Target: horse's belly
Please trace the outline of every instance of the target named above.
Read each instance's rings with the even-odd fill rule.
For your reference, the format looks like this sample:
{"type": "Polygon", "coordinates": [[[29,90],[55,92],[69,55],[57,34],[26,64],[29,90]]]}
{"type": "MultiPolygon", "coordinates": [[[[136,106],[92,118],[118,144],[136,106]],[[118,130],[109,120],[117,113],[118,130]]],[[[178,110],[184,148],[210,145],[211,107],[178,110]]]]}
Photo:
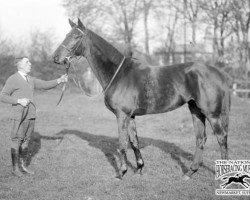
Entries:
{"type": "Polygon", "coordinates": [[[145,98],[140,100],[138,104],[138,116],[141,112],[145,114],[153,114],[167,112],[175,109],[181,106],[185,103],[182,98],[177,92],[173,90],[171,93],[167,92],[163,93],[159,93],[158,95],[154,95],[153,97],[145,96],[145,98]]]}

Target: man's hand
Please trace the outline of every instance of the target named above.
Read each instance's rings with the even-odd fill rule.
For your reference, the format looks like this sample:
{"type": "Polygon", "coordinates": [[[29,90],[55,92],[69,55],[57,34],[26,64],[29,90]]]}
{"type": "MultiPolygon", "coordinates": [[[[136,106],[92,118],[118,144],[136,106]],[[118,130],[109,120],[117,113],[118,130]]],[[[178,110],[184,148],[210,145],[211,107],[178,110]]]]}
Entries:
{"type": "Polygon", "coordinates": [[[62,75],[59,79],[58,77],[57,82],[58,84],[63,83],[68,81],[68,76],[69,75],[66,74],[62,75]]]}
{"type": "Polygon", "coordinates": [[[23,99],[19,99],[18,98],[17,103],[23,105],[21,106],[26,107],[30,102],[30,100],[26,98],[21,98],[23,99]]]}

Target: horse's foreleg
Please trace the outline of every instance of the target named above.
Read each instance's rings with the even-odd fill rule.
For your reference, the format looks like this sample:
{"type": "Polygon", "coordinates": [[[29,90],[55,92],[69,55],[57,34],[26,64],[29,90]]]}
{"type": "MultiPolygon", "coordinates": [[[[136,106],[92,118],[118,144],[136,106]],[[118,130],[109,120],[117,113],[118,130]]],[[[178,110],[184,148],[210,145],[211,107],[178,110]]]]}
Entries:
{"type": "Polygon", "coordinates": [[[191,112],[193,121],[194,129],[196,136],[196,148],[193,161],[188,172],[185,175],[186,178],[191,177],[192,174],[196,172],[203,161],[203,151],[206,140],[207,139],[205,129],[205,115],[202,114],[200,110],[195,104],[191,103],[189,104],[189,108],[191,112]]]}
{"type": "Polygon", "coordinates": [[[135,154],[135,156],[137,164],[137,168],[136,172],[142,173],[141,172],[141,171],[144,165],[144,162],[142,158],[141,153],[139,149],[139,144],[137,134],[136,126],[134,117],[133,116],[130,120],[129,126],[128,128],[128,132],[131,146],[135,154]]]}
{"type": "Polygon", "coordinates": [[[125,113],[121,112],[120,111],[118,115],[117,113],[118,132],[119,134],[119,153],[121,164],[121,166],[119,172],[119,177],[117,178],[122,178],[123,176],[127,171],[127,155],[128,137],[128,132],[129,118],[125,113]]]}

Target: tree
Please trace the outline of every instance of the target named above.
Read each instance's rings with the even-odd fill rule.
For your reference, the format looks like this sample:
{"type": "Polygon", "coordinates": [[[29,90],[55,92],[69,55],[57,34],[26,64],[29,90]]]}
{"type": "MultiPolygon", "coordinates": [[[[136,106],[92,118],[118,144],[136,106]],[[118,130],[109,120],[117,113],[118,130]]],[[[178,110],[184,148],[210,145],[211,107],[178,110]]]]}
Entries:
{"type": "Polygon", "coordinates": [[[161,1],[149,0],[142,0],[141,10],[142,10],[143,17],[144,33],[145,33],[144,44],[145,51],[147,55],[150,55],[149,42],[150,37],[149,36],[149,28],[148,28],[150,12],[154,12],[157,8],[161,6],[161,1]]]}
{"type": "MultiPolygon", "coordinates": [[[[157,6],[154,12],[155,16],[161,27],[163,35],[166,35],[163,39],[163,43],[164,53],[166,53],[166,58],[164,59],[168,64],[172,64],[174,61],[175,56],[174,58],[175,47],[177,42],[176,41],[177,36],[176,31],[179,21],[181,15],[177,6],[172,0],[167,0],[169,1],[160,1],[159,6],[157,6]],[[171,9],[168,8],[172,7],[171,8],[171,9]]],[[[162,47],[158,50],[162,51],[162,47]]]]}
{"type": "Polygon", "coordinates": [[[245,0],[239,1],[234,0],[232,5],[233,15],[235,19],[234,23],[233,28],[236,34],[239,47],[239,65],[243,67],[244,75],[246,79],[248,78],[248,74],[250,62],[250,58],[249,39],[250,17],[250,2],[249,0],[245,0]]]}
{"type": "Polygon", "coordinates": [[[28,48],[28,54],[31,61],[34,67],[33,74],[37,77],[41,78],[45,80],[50,80],[58,76],[58,73],[63,73],[62,68],[57,65],[53,63],[52,58],[54,43],[55,40],[53,35],[52,32],[48,31],[42,32],[38,30],[34,30],[36,31],[31,32],[31,42],[29,47],[28,48]]]}
{"type": "Polygon", "coordinates": [[[99,0],[92,1],[90,0],[64,0],[63,2],[63,6],[66,10],[67,12],[69,17],[78,18],[82,19],[82,21],[84,21],[86,27],[88,27],[95,31],[96,33],[100,33],[103,32],[104,25],[103,23],[107,20],[105,14],[106,13],[105,9],[107,6],[107,1],[99,0]]]}
{"type": "Polygon", "coordinates": [[[196,37],[197,25],[199,18],[198,18],[202,10],[201,7],[202,1],[198,0],[195,1],[191,0],[184,0],[184,9],[187,10],[183,12],[185,16],[184,17],[188,19],[188,20],[191,24],[192,28],[192,43],[195,44],[196,44],[196,37]]]}
{"type": "Polygon", "coordinates": [[[107,11],[109,15],[112,19],[114,23],[114,30],[113,28],[114,33],[116,33],[115,37],[118,39],[122,39],[122,37],[125,44],[125,55],[127,56],[131,56],[132,54],[132,50],[134,33],[135,25],[138,21],[140,13],[139,14],[139,9],[138,0],[111,0],[111,5],[112,5],[108,11],[107,9],[107,11]]]}
{"type": "Polygon", "coordinates": [[[212,1],[207,1],[203,2],[202,7],[205,12],[206,12],[207,16],[205,20],[209,22],[213,25],[213,32],[214,36],[213,41],[213,48],[214,56],[218,56],[218,59],[223,59],[225,50],[225,39],[229,37],[232,33],[231,29],[232,13],[232,9],[231,11],[232,5],[232,1],[230,0],[210,0],[212,1]]]}
{"type": "Polygon", "coordinates": [[[0,86],[4,84],[8,77],[16,71],[16,67],[14,65],[14,60],[15,58],[14,54],[15,50],[15,45],[9,40],[0,35],[0,47],[1,45],[0,52],[0,86]]]}

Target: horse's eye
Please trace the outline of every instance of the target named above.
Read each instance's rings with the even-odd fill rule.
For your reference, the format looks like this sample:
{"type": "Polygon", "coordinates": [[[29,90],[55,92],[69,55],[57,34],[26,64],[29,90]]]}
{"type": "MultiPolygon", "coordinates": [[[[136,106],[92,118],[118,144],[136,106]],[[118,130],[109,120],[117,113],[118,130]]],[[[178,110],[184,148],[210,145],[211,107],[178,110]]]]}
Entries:
{"type": "Polygon", "coordinates": [[[75,39],[79,38],[81,36],[77,35],[74,34],[73,38],[74,36],[74,40],[75,39]]]}

